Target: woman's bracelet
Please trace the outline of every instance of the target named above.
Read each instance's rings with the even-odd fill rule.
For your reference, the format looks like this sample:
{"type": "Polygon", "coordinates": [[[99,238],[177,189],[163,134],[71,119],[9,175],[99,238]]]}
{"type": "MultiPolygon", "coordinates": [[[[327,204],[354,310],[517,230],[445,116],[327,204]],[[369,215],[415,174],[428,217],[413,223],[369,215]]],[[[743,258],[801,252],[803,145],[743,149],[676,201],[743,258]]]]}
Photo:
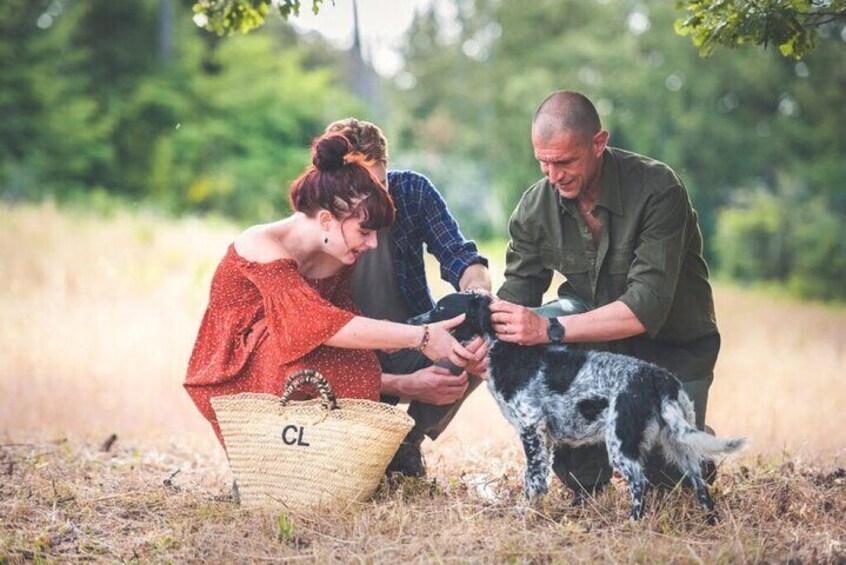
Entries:
{"type": "Polygon", "coordinates": [[[429,325],[424,323],[423,328],[424,332],[420,344],[414,350],[421,352],[425,349],[428,344],[430,337],[429,325]]]}

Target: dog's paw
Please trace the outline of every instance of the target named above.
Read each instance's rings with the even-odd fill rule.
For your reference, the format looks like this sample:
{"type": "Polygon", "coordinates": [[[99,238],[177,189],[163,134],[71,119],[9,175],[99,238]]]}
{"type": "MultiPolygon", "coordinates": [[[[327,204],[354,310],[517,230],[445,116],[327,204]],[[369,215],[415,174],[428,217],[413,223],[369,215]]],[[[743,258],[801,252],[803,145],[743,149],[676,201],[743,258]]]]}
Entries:
{"type": "Polygon", "coordinates": [[[538,500],[548,493],[548,481],[544,479],[536,477],[527,477],[524,484],[523,493],[528,500],[533,502],[538,500]]]}

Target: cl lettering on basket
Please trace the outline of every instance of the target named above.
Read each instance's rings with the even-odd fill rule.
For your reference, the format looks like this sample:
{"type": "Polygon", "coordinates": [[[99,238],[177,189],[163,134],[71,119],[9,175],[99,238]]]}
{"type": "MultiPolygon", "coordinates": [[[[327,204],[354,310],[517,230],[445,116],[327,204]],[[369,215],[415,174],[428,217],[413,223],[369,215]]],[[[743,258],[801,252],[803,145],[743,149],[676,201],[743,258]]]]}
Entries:
{"type": "Polygon", "coordinates": [[[282,431],[282,440],[287,445],[309,446],[310,444],[304,441],[304,427],[299,427],[290,423],[284,427],[282,431]]]}

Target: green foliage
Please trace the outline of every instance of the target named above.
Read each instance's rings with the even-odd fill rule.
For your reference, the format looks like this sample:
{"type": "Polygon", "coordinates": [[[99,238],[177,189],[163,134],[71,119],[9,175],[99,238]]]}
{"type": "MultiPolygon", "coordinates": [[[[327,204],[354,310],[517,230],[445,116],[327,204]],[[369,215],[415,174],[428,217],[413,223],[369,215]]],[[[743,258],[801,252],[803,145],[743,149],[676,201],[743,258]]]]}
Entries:
{"type": "Polygon", "coordinates": [[[846,0],[757,0],[753,2],[746,0],[686,0],[677,2],[677,7],[690,13],[687,17],[676,21],[675,28],[680,35],[689,35],[703,55],[710,55],[718,45],[734,48],[749,44],[768,46],[772,44],[776,45],[783,56],[800,59],[813,51],[821,28],[835,22],[846,23],[846,0]]]}
{"type": "Polygon", "coordinates": [[[782,284],[795,294],[803,297],[826,300],[846,300],[846,291],[843,282],[846,271],[846,226],[825,195],[808,198],[806,191],[793,179],[782,179],[775,193],[762,187],[739,192],[732,207],[728,207],[719,212],[715,243],[721,272],[735,279],[748,282],[773,282],[782,284]]]}
{"type": "Polygon", "coordinates": [[[846,226],[841,215],[837,214],[825,198],[818,197],[801,204],[796,212],[797,219],[792,225],[789,240],[793,265],[787,281],[788,289],[801,296],[826,300],[846,300],[846,288],[843,283],[846,278],[846,226]]]}
{"type": "Polygon", "coordinates": [[[287,543],[291,542],[293,538],[294,524],[292,520],[284,513],[280,513],[277,518],[276,531],[276,539],[281,542],[287,543]]]}
{"type": "MultiPolygon", "coordinates": [[[[587,93],[596,103],[613,145],[653,156],[676,169],[688,187],[703,224],[709,258],[718,270],[746,280],[773,280],[807,296],[834,297],[846,273],[841,257],[846,221],[846,134],[844,24],[841,18],[814,28],[813,49],[798,62],[767,49],[717,50],[708,58],[672,31],[682,5],[659,0],[464,0],[436,4],[416,15],[403,50],[405,65],[395,81],[386,127],[396,167],[414,167],[429,176],[444,193],[469,237],[505,236],[507,217],[525,189],[541,176],[529,140],[529,124],[536,105],[553,90],[567,87],[587,93]],[[750,250],[734,241],[738,234],[750,234],[750,250]],[[802,203],[786,209],[782,199],[802,203]],[[791,229],[773,227],[783,219],[791,229]]],[[[51,197],[110,209],[122,202],[149,200],[174,212],[214,212],[252,221],[274,218],[286,211],[285,187],[307,164],[308,143],[329,121],[349,115],[369,117],[340,81],[344,55],[312,36],[300,38],[278,17],[252,33],[222,38],[197,28],[187,7],[173,10],[170,29],[165,18],[170,0],[71,0],[53,1],[7,0],[0,4],[0,192],[4,199],[51,197]],[[168,40],[172,47],[169,57],[161,46],[168,40]]],[[[207,1],[208,9],[230,8],[215,31],[229,33],[265,21],[268,8],[249,0],[207,1]]],[[[842,10],[843,1],[808,4],[811,10],[842,10]]],[[[749,13],[777,3],[762,0],[748,5],[749,13]]],[[[714,15],[737,2],[710,3],[714,15]]],[[[283,17],[295,15],[300,3],[288,2],[283,17]]]]}
{"type": "MultiPolygon", "coordinates": [[[[106,169],[113,153],[108,141],[113,120],[98,111],[98,105],[92,93],[92,83],[89,76],[75,71],[91,58],[85,52],[73,52],[63,57],[61,44],[69,40],[69,28],[60,28],[51,36],[32,24],[38,19],[40,11],[35,3],[18,0],[4,6],[0,19],[0,108],[3,125],[0,135],[0,177],[4,194],[18,197],[35,191],[37,195],[58,191],[80,190],[86,186],[95,184],[106,169]]],[[[78,12],[66,17],[72,23],[80,21],[78,12]]]]}
{"type": "MultiPolygon", "coordinates": [[[[248,33],[263,25],[272,5],[276,4],[280,16],[286,20],[292,16],[299,16],[302,0],[279,0],[275,2],[268,0],[197,0],[193,6],[194,20],[200,26],[219,35],[228,35],[235,32],[248,33]]],[[[324,0],[312,0],[312,10],[314,14],[318,13],[324,0]]]]}
{"type": "Polygon", "coordinates": [[[741,192],[737,197],[735,205],[719,212],[715,241],[715,246],[722,272],[732,278],[748,282],[758,280],[784,282],[789,272],[789,251],[787,243],[790,215],[784,200],[763,188],[741,192]]]}
{"type": "Polygon", "coordinates": [[[95,193],[115,196],[117,201],[149,199],[173,211],[218,211],[234,217],[267,220],[287,211],[286,186],[308,163],[308,144],[329,120],[356,113],[361,107],[337,81],[334,65],[340,55],[312,41],[313,51],[299,45],[294,33],[279,22],[251,35],[223,41],[196,28],[187,11],[177,14],[168,38],[162,26],[162,0],[114,3],[109,0],[81,0],[64,2],[47,21],[40,3],[17,0],[0,11],[0,115],[5,123],[0,133],[0,193],[7,199],[54,197],[66,202],[82,200],[95,193]],[[166,38],[173,43],[173,55],[165,59],[158,45],[166,38]]]}
{"type": "MultiPolygon", "coordinates": [[[[256,35],[219,45],[217,56],[222,71],[212,75],[198,74],[186,87],[188,109],[173,116],[169,128],[158,136],[150,152],[150,193],[176,210],[224,210],[233,216],[269,219],[288,208],[282,197],[286,181],[294,179],[309,161],[308,146],[310,140],[324,125],[330,110],[351,112],[355,106],[334,96],[330,72],[326,70],[305,71],[301,55],[295,50],[287,50],[269,58],[265,54],[273,51],[271,37],[256,35]],[[251,65],[241,65],[241,61],[252,61],[251,65]]],[[[143,108],[156,110],[162,96],[140,99],[143,108]]]]}
{"type": "MultiPolygon", "coordinates": [[[[458,3],[455,14],[446,16],[434,9],[416,15],[404,53],[407,65],[397,79],[390,136],[394,156],[425,155],[421,169],[435,179],[451,204],[467,200],[487,203],[474,211],[489,216],[491,234],[505,234],[505,220],[526,188],[541,177],[528,136],[531,116],[540,101],[552,91],[567,88],[585,92],[597,105],[604,127],[610,131],[612,145],[652,156],[672,166],[686,183],[703,225],[709,258],[719,270],[724,256],[714,254],[725,244],[715,238],[718,210],[739,206],[733,196],[741,186],[759,185],[772,194],[781,176],[802,180],[805,199],[819,198],[829,204],[829,213],[846,224],[846,127],[846,106],[841,102],[844,80],[842,25],[820,31],[814,52],[798,63],[763,49],[716,52],[707,59],[672,31],[677,14],[672,4],[661,0],[540,0],[530,3],[470,0],[458,3]],[[497,214],[487,210],[491,198],[501,207],[497,214]],[[450,172],[470,169],[473,164],[473,175],[450,172]]],[[[782,284],[788,284],[795,261],[779,266],[782,284]]],[[[764,268],[748,267],[757,274],[736,273],[747,278],[772,276],[764,268]]],[[[474,227],[468,234],[490,233],[474,227]]]]}

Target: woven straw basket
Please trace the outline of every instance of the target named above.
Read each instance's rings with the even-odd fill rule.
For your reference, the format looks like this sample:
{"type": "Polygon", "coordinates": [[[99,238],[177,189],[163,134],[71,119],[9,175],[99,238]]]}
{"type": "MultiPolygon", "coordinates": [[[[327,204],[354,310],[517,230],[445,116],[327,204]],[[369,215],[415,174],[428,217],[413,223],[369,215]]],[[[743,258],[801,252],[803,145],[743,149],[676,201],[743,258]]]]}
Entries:
{"type": "Polygon", "coordinates": [[[324,377],[316,371],[304,370],[290,375],[282,398],[268,394],[250,393],[216,397],[211,399],[225,442],[231,470],[238,485],[242,506],[259,507],[277,504],[299,509],[308,509],[331,504],[365,500],[375,491],[388,464],[415,421],[405,413],[389,405],[362,399],[335,399],[324,377]],[[306,383],[315,385],[322,398],[306,401],[289,401],[290,394],[306,383]]]}

